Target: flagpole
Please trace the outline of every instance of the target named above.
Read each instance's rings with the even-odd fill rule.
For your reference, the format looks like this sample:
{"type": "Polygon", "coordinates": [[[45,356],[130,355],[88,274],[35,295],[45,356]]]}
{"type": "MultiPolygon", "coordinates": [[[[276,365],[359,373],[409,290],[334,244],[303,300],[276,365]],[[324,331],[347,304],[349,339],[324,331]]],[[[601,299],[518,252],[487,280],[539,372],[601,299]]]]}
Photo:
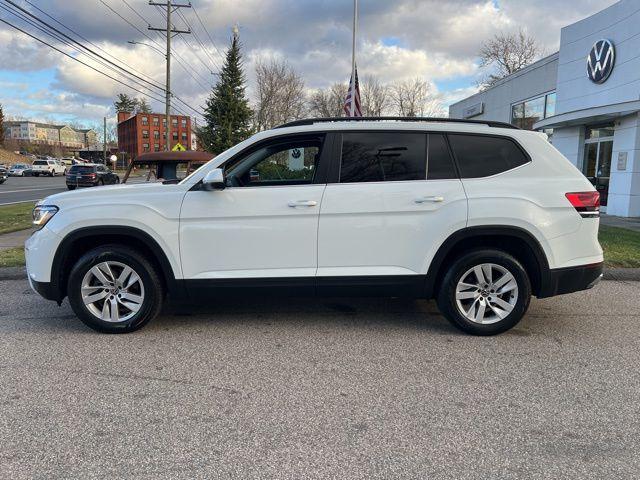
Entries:
{"type": "Polygon", "coordinates": [[[351,93],[350,116],[354,118],[355,106],[355,89],[356,55],[356,42],[357,28],[358,0],[354,0],[353,30],[352,47],[352,62],[351,85],[351,93]]]}

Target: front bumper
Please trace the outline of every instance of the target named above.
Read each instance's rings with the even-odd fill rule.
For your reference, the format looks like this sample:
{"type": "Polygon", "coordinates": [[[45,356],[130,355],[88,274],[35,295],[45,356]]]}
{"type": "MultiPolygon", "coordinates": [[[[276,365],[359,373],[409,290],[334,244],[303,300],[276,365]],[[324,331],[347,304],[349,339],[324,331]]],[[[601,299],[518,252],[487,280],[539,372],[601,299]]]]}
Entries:
{"type": "Polygon", "coordinates": [[[538,298],[543,298],[590,289],[602,279],[604,267],[602,262],[599,263],[558,269],[550,269],[542,282],[538,298]]]}

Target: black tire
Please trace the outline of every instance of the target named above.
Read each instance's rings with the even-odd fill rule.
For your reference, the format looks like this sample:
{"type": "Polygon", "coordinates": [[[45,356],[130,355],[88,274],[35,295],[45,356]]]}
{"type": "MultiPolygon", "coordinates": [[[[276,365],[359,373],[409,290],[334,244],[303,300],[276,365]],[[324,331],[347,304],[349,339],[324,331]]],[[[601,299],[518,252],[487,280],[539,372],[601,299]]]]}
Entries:
{"type": "Polygon", "coordinates": [[[104,186],[104,180],[102,179],[100,179],[97,184],[99,186],[104,186]]]}
{"type": "MultiPolygon", "coordinates": [[[[446,273],[439,289],[437,299],[438,306],[443,314],[453,325],[470,334],[483,336],[499,334],[515,326],[522,318],[529,307],[531,296],[531,286],[529,278],[525,270],[518,260],[506,252],[490,249],[479,249],[470,251],[456,259],[446,273]],[[456,289],[458,284],[464,277],[465,283],[472,283],[467,279],[472,278],[477,279],[476,274],[468,271],[481,264],[491,264],[499,266],[511,274],[517,285],[517,295],[512,292],[497,294],[490,288],[477,290],[478,304],[474,298],[461,301],[462,307],[474,308],[472,314],[479,314],[482,303],[486,304],[485,310],[489,316],[493,316],[499,318],[493,323],[479,323],[468,318],[463,314],[458,306],[456,298],[456,289]],[[502,319],[489,304],[496,305],[488,300],[496,301],[496,295],[500,301],[513,302],[512,310],[502,319]]],[[[474,294],[474,289],[463,291],[474,294]]],[[[503,315],[506,310],[498,309],[503,315]]],[[[486,319],[491,322],[491,317],[486,319]]]]}
{"type": "Polygon", "coordinates": [[[164,295],[162,282],[158,273],[153,266],[145,257],[135,250],[121,245],[106,245],[94,249],[82,256],[75,264],[68,279],[67,290],[70,304],[74,312],[84,324],[97,331],[104,333],[129,333],[141,328],[158,315],[161,309],[164,295]],[[93,314],[83,302],[81,289],[83,279],[89,270],[98,264],[106,261],[117,262],[130,267],[137,273],[144,288],[143,300],[139,309],[132,317],[124,321],[116,322],[105,321],[93,314]]]}
{"type": "Polygon", "coordinates": [[[120,184],[120,179],[117,175],[114,183],[116,184],[120,184]]]}
{"type": "Polygon", "coordinates": [[[55,171],[53,170],[51,170],[49,174],[50,177],[54,177],[55,175],[55,171]]]}
{"type": "Polygon", "coordinates": [[[74,190],[76,189],[76,185],[67,185],[68,190],[74,190]]]}
{"type": "Polygon", "coordinates": [[[33,176],[38,177],[39,177],[39,173],[34,173],[33,176]]]}

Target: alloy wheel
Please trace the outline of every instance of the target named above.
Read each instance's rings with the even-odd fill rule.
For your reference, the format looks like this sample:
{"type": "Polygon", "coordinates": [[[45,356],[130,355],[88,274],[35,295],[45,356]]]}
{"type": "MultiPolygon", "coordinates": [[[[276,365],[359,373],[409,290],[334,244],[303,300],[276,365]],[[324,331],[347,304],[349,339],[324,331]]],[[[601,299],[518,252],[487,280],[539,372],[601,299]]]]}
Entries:
{"type": "Polygon", "coordinates": [[[115,323],[129,320],[139,311],[144,301],[145,292],[141,277],[130,267],[121,262],[107,261],[95,265],[84,275],[81,286],[82,299],[86,307],[95,317],[104,321],[115,323]]]}
{"type": "Polygon", "coordinates": [[[480,324],[491,324],[501,321],[509,315],[516,305],[518,298],[518,285],[514,275],[503,266],[492,263],[482,263],[467,270],[460,278],[456,286],[455,295],[457,308],[462,315],[472,322],[480,324]]]}

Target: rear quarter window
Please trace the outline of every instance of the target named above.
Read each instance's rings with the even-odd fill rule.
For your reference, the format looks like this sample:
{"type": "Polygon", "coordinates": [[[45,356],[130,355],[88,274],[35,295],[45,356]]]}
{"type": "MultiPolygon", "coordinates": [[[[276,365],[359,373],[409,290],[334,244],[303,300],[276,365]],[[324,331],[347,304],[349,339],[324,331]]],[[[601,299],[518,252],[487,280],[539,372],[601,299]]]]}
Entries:
{"type": "Polygon", "coordinates": [[[449,134],[449,140],[460,170],[461,178],[480,178],[498,174],[528,163],[529,159],[515,141],[509,138],[478,135],[449,134]]]}

